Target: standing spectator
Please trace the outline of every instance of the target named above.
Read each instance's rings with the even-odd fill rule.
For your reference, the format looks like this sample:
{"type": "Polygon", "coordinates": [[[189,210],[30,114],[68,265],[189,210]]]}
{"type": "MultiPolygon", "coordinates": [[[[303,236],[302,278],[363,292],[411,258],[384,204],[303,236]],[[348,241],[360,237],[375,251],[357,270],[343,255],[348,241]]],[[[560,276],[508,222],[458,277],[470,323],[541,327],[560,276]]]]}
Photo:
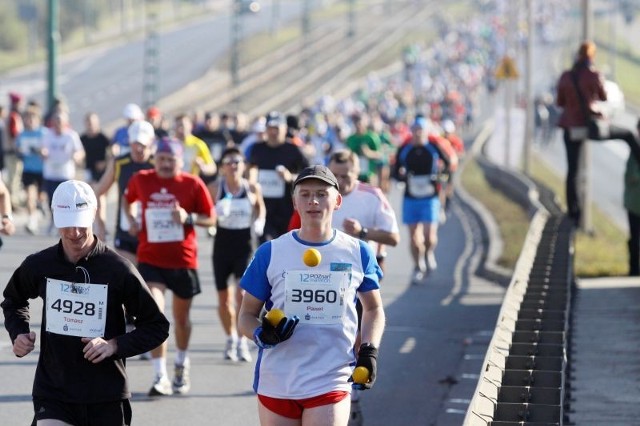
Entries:
{"type": "Polygon", "coordinates": [[[174,392],[182,394],[187,393],[190,387],[188,347],[191,333],[190,313],[193,297],[201,292],[198,274],[197,241],[195,226],[209,227],[215,225],[215,213],[210,195],[203,181],[198,177],[182,171],[182,160],[183,146],[178,140],[164,138],[158,142],[155,157],[155,169],[141,171],[131,177],[124,195],[124,208],[131,235],[138,236],[139,242],[137,254],[139,271],[149,286],[156,302],[162,311],[165,307],[165,293],[167,289],[173,291],[172,304],[174,331],[177,349],[173,382],[169,382],[166,363],[167,341],[152,351],[152,360],[155,377],[149,395],[154,396],[170,395],[174,392]],[[132,204],[140,201],[142,222],[138,223],[132,204]]]}
{"type": "Polygon", "coordinates": [[[124,108],[122,113],[125,120],[125,123],[115,131],[112,141],[112,153],[114,157],[116,157],[127,153],[129,148],[128,133],[128,129],[131,124],[136,121],[142,120],[144,119],[144,115],[140,107],[134,103],[129,103],[124,108]]]}
{"type": "Polygon", "coordinates": [[[332,227],[333,212],[340,208],[342,199],[336,178],[326,166],[316,165],[304,169],[293,184],[293,202],[301,218],[301,228],[261,245],[241,280],[241,286],[245,290],[240,315],[239,329],[245,336],[254,338],[260,352],[255,374],[254,389],[258,396],[259,419],[262,425],[330,424],[346,425],[349,419],[352,365],[363,366],[371,372],[367,383],[352,385],[360,389],[370,389],[376,380],[378,348],[384,331],[385,316],[378,283],[382,274],[371,249],[367,244],[332,227]],[[361,301],[363,308],[361,334],[362,343],[356,357],[354,353],[358,323],[355,302],[356,298],[361,301]],[[263,309],[282,309],[286,316],[275,326],[260,315],[263,309]],[[311,247],[320,253],[320,263],[312,269],[303,262],[303,254],[311,247]],[[308,299],[306,295],[309,291],[318,296],[308,299]],[[323,277],[313,283],[314,277],[323,277]]]}
{"type": "Polygon", "coordinates": [[[250,183],[243,177],[246,167],[244,158],[237,147],[225,149],[221,157],[221,173],[217,180],[209,185],[212,198],[216,204],[217,229],[213,250],[213,268],[218,297],[218,312],[227,340],[224,358],[233,361],[239,360],[248,362],[252,360],[247,341],[244,336],[238,338],[237,325],[237,313],[242,301],[242,291],[236,287],[248,264],[252,254],[252,229],[258,237],[263,234],[266,212],[259,185],[250,183]],[[234,274],[234,281],[229,284],[230,276],[234,274]]]}
{"type": "MultiPolygon", "coordinates": [[[[571,68],[563,72],[558,82],[556,104],[563,109],[557,125],[563,129],[563,136],[567,157],[566,198],[568,215],[576,224],[580,224],[582,211],[582,200],[578,189],[580,160],[584,143],[588,138],[587,124],[589,119],[588,115],[601,117],[602,113],[598,110],[597,101],[607,101],[602,74],[597,70],[594,64],[594,59],[596,52],[596,45],[590,41],[585,41],[579,47],[576,59],[571,68]]],[[[630,130],[611,125],[607,139],[621,139],[627,142],[633,154],[640,158],[640,149],[633,134],[630,130]]]]}
{"type": "MultiPolygon", "coordinates": [[[[118,253],[136,265],[137,259],[136,255],[138,244],[137,236],[129,235],[129,223],[126,218],[122,203],[122,198],[131,177],[139,171],[155,168],[151,158],[151,147],[155,137],[153,126],[144,120],[132,123],[128,131],[128,138],[130,145],[129,152],[109,161],[107,168],[101,179],[94,187],[95,193],[100,197],[105,195],[115,182],[117,184],[118,200],[117,207],[114,246],[118,253]]],[[[135,204],[132,209],[139,224],[141,221],[139,204],[135,204]]],[[[105,240],[105,235],[99,235],[101,239],[105,240]]]]}
{"type": "MultiPolygon", "coordinates": [[[[630,276],[640,276],[640,161],[630,152],[626,165],[624,177],[624,192],[623,194],[624,206],[627,211],[629,230],[628,250],[629,258],[628,263],[630,276]]],[[[640,131],[640,120],[636,126],[640,131]]]]}
{"type": "Polygon", "coordinates": [[[26,110],[24,114],[24,130],[18,137],[16,141],[16,146],[21,160],[23,164],[22,184],[26,192],[26,203],[28,218],[26,229],[30,234],[36,234],[38,230],[38,205],[44,212],[43,205],[45,200],[43,181],[43,162],[42,153],[45,131],[41,124],[40,116],[41,112],[39,107],[35,105],[30,105],[26,110]]]}
{"type": "Polygon", "coordinates": [[[437,145],[430,143],[428,139],[428,124],[425,118],[421,117],[416,120],[412,126],[413,137],[410,143],[400,148],[396,157],[394,175],[406,184],[402,207],[402,222],[409,227],[411,253],[414,261],[413,284],[423,283],[427,273],[437,269],[435,252],[441,205],[439,194],[441,188],[439,180],[439,163],[441,159],[448,166],[449,160],[437,145]]]}
{"type": "Polygon", "coordinates": [[[265,142],[256,142],[251,149],[249,161],[250,165],[249,176],[250,183],[260,183],[267,213],[264,233],[260,239],[261,243],[275,238],[285,233],[294,210],[290,195],[293,182],[297,173],[308,165],[308,161],[297,146],[285,141],[286,130],[284,118],[277,112],[272,112],[267,117],[266,125],[267,129],[265,142]]]}
{"type": "Polygon", "coordinates": [[[131,425],[130,394],[125,366],[126,358],[146,351],[162,343],[168,336],[169,323],[159,310],[142,278],[135,267],[93,236],[92,225],[97,211],[97,200],[90,186],[83,182],[73,180],[60,183],[52,197],[53,219],[60,236],[59,242],[26,258],[13,274],[4,290],[2,306],[6,327],[13,345],[13,353],[18,357],[24,357],[36,348],[36,332],[30,330],[29,300],[41,297],[44,303],[40,334],[40,345],[42,349],[39,354],[33,387],[34,424],[92,424],[131,425]],[[124,309],[136,316],[136,329],[129,333],[125,331],[124,309]]]}
{"type": "MultiPolygon", "coordinates": [[[[52,116],[52,129],[44,134],[42,154],[44,159],[43,170],[43,176],[44,186],[47,193],[49,202],[51,202],[55,189],[61,182],[75,178],[77,165],[81,164],[84,159],[85,155],[84,149],[77,133],[69,127],[69,118],[66,112],[61,111],[56,113],[52,116]]],[[[51,234],[54,229],[53,216],[49,226],[48,233],[51,234]]]]}
{"type": "MultiPolygon", "coordinates": [[[[80,137],[85,153],[85,161],[86,181],[93,186],[99,182],[106,169],[107,161],[107,154],[109,150],[110,141],[105,134],[101,131],[99,116],[93,112],[89,112],[85,117],[85,131],[80,137]]],[[[94,223],[97,230],[97,234],[103,238],[106,233],[105,227],[106,217],[106,196],[103,194],[98,197],[98,214],[94,223]]]]}
{"type": "Polygon", "coordinates": [[[14,92],[9,93],[10,104],[9,113],[7,119],[7,141],[4,159],[7,175],[6,177],[9,189],[12,196],[12,204],[15,206],[19,205],[19,196],[21,192],[20,184],[23,164],[17,153],[16,144],[16,140],[19,134],[23,131],[24,127],[21,108],[22,102],[22,96],[14,92]]]}

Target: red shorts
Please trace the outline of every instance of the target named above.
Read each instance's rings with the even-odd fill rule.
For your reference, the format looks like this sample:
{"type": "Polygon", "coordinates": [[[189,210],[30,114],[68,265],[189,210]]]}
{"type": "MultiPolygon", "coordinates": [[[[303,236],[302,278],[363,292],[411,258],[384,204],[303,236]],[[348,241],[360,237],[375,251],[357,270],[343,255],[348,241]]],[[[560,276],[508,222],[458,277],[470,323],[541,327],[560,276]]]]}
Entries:
{"type": "Polygon", "coordinates": [[[333,391],[310,398],[300,399],[285,399],[273,398],[258,394],[258,399],[266,408],[275,413],[288,418],[297,419],[301,419],[303,410],[310,408],[337,403],[349,396],[349,392],[345,391],[333,391]]]}

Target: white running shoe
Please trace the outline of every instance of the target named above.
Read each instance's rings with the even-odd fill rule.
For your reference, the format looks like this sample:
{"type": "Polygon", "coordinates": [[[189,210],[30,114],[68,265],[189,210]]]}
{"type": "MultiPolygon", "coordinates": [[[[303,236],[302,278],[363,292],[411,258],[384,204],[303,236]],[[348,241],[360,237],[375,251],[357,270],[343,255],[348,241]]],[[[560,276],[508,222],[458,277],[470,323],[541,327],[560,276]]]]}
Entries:
{"type": "Polygon", "coordinates": [[[168,396],[173,394],[171,383],[166,375],[157,375],[152,386],[148,393],[149,396],[168,396]]]}
{"type": "Polygon", "coordinates": [[[174,366],[174,377],[172,385],[173,392],[180,394],[186,394],[190,389],[190,380],[189,373],[190,367],[189,362],[186,362],[183,366],[177,365],[174,366]]]}
{"type": "Polygon", "coordinates": [[[434,252],[432,251],[431,251],[427,253],[426,258],[427,269],[429,272],[433,271],[437,269],[437,263],[434,252]]]}
{"type": "Polygon", "coordinates": [[[412,283],[415,284],[419,284],[423,282],[425,278],[425,272],[419,269],[419,268],[415,268],[413,274],[412,279],[412,283]]]}
{"type": "Polygon", "coordinates": [[[224,353],[224,359],[236,362],[238,361],[238,343],[232,339],[229,338],[227,341],[226,346],[224,353]]]}
{"type": "Polygon", "coordinates": [[[249,362],[253,361],[252,360],[252,356],[249,348],[247,339],[243,337],[243,338],[240,339],[237,349],[237,356],[240,361],[249,362]]]}

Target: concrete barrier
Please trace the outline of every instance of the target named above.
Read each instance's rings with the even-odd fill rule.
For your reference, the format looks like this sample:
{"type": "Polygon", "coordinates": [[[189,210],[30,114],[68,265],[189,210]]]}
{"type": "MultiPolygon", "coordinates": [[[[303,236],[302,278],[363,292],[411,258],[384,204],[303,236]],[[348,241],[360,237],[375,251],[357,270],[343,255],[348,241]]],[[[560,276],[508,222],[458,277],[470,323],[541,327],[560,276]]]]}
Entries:
{"type": "Polygon", "coordinates": [[[567,357],[571,292],[573,280],[573,227],[555,206],[546,207],[540,200],[536,186],[529,179],[514,171],[494,164],[482,155],[482,146],[487,138],[483,137],[471,150],[489,182],[527,210],[531,218],[530,226],[521,252],[510,280],[491,341],[484,359],[478,382],[463,423],[467,426],[530,425],[562,425],[566,420],[567,390],[566,381],[569,363],[567,357]]]}

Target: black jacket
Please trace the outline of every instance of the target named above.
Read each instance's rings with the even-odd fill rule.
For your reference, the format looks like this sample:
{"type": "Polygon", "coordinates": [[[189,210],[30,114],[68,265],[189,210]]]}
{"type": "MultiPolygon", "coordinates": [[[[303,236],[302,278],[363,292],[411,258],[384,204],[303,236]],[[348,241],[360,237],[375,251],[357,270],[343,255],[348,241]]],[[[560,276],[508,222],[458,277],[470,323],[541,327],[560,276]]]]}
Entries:
{"type": "Polygon", "coordinates": [[[134,266],[101,241],[97,241],[93,250],[76,264],[71,263],[65,258],[61,242],[27,257],[13,274],[3,293],[4,300],[1,304],[5,319],[5,326],[13,342],[17,336],[30,331],[29,299],[41,298],[44,302],[40,334],[40,353],[33,388],[33,397],[80,403],[93,403],[122,400],[130,397],[125,369],[125,359],[155,348],[168,338],[169,323],[158,307],[144,281],[134,266]],[[79,283],[106,284],[108,288],[104,340],[117,338],[118,350],[117,355],[98,364],[94,364],[84,359],[82,350],[84,346],[80,337],[62,335],[46,331],[47,278],[79,283]],[[125,327],[125,311],[135,317],[135,330],[127,333],[125,327]]]}

